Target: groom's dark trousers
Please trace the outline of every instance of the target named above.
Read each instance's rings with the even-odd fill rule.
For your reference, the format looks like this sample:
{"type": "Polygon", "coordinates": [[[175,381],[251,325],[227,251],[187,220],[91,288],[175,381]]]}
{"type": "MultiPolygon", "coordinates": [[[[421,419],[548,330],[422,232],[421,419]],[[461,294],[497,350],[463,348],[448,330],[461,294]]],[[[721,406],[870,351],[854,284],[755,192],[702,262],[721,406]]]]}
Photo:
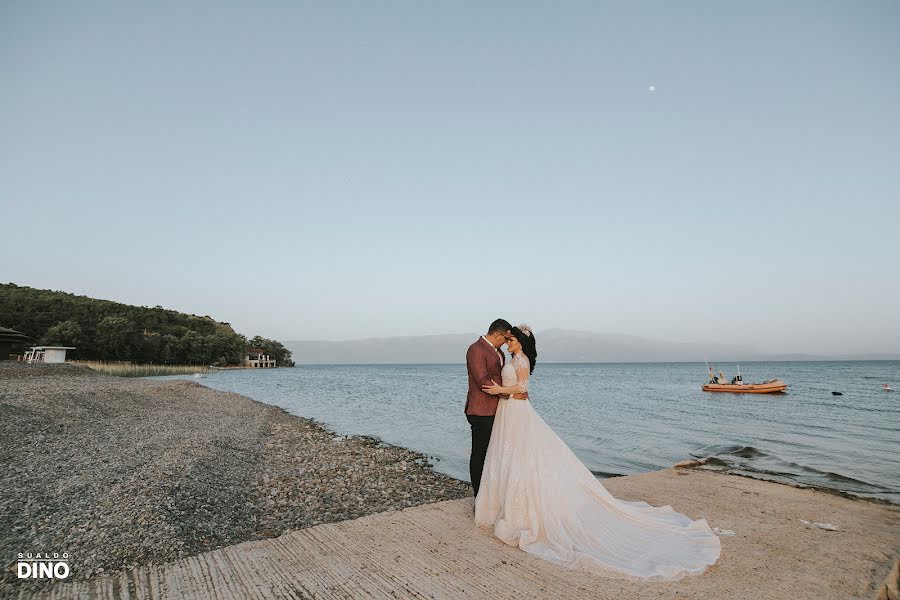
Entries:
{"type": "Polygon", "coordinates": [[[470,475],[475,496],[478,494],[485,459],[491,436],[491,433],[495,416],[488,416],[466,415],[471,426],[472,438],[471,454],[469,463],[470,475]]]}
{"type": "Polygon", "coordinates": [[[470,475],[474,493],[478,494],[486,454],[490,440],[491,432],[498,403],[498,396],[485,393],[482,387],[501,383],[501,369],[505,361],[505,355],[484,338],[480,336],[469,348],[466,355],[468,378],[468,391],[465,411],[472,430],[472,447],[470,459],[470,475]]]}

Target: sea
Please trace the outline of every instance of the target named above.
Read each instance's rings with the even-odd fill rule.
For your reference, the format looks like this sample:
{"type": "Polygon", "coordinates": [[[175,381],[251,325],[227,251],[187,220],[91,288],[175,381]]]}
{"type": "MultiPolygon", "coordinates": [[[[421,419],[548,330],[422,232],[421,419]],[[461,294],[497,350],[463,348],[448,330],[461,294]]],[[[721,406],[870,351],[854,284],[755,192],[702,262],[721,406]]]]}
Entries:
{"type": "MultiPolygon", "coordinates": [[[[602,478],[657,470],[689,458],[708,458],[707,467],[767,480],[825,488],[900,504],[900,392],[883,391],[884,382],[900,390],[900,361],[856,361],[848,362],[758,362],[739,365],[745,383],[777,378],[789,384],[787,393],[767,395],[701,392],[708,371],[703,363],[538,364],[530,383],[530,398],[535,409],[593,473],[602,478]]],[[[303,365],[292,368],[214,371],[193,380],[211,388],[239,393],[316,421],[340,435],[376,437],[389,444],[406,447],[429,455],[435,470],[467,482],[470,432],[464,413],[467,379],[465,364],[426,365],[303,365]]],[[[730,380],[738,367],[719,365],[730,380]]]]}

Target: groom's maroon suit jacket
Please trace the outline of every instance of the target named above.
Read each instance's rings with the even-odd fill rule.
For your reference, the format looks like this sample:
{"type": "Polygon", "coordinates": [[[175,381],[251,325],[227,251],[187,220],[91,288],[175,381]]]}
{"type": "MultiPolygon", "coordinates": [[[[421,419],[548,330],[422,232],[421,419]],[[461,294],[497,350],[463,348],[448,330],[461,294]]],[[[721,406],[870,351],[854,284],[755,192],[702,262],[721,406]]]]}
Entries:
{"type": "Polygon", "coordinates": [[[496,413],[499,400],[499,396],[485,393],[482,389],[483,386],[490,386],[492,380],[500,386],[501,382],[501,369],[505,362],[505,355],[484,338],[480,337],[467,349],[466,358],[468,377],[468,391],[465,411],[466,415],[485,416],[492,416],[496,413]]]}

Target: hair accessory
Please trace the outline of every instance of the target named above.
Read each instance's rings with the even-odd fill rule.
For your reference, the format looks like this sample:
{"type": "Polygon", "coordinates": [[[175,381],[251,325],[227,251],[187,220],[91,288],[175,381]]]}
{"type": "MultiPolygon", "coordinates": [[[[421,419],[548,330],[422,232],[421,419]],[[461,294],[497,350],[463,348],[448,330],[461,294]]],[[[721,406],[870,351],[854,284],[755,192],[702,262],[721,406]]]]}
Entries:
{"type": "Polygon", "coordinates": [[[529,337],[532,337],[532,331],[530,326],[525,324],[521,324],[517,326],[519,327],[518,328],[529,337]]]}

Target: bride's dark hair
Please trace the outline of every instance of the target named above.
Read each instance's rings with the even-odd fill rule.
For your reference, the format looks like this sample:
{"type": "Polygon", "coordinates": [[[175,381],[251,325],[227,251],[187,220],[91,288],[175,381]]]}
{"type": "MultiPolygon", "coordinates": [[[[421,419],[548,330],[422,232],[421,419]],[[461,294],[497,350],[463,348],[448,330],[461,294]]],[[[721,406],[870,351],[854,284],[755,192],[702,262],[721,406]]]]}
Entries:
{"type": "Polygon", "coordinates": [[[522,351],[529,360],[530,364],[530,372],[533,373],[536,363],[537,354],[536,347],[536,342],[532,331],[527,333],[518,327],[512,327],[510,331],[512,336],[513,336],[518,340],[522,347],[522,351]]]}

